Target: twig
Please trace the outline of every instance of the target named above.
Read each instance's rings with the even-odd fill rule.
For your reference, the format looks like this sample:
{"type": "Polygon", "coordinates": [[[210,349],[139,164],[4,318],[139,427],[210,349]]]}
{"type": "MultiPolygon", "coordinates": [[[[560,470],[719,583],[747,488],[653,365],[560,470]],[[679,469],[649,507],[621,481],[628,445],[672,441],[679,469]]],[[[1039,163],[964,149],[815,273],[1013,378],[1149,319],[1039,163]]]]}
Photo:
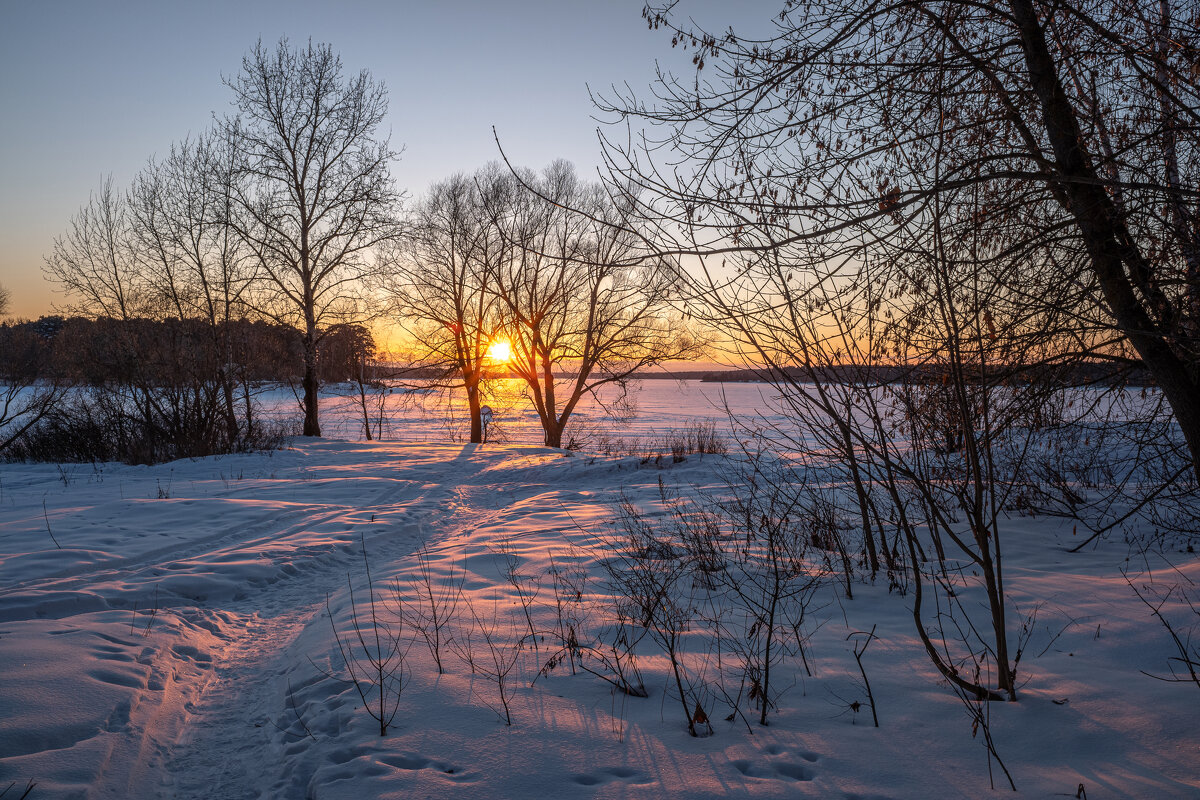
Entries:
{"type": "Polygon", "coordinates": [[[875,634],[876,627],[874,624],[870,632],[855,632],[848,635],[847,639],[857,636],[866,636],[861,645],[856,641],[853,653],[862,676],[873,718],[874,727],[880,727],[877,715],[875,702],[868,678],[862,663],[862,657],[865,653],[871,641],[877,638],[875,634]]]}
{"type": "Polygon", "coordinates": [[[1149,676],[1172,682],[1191,682],[1200,687],[1200,675],[1196,670],[1200,667],[1200,663],[1192,658],[1187,647],[1168,620],[1161,612],[1161,608],[1165,604],[1176,587],[1171,588],[1156,607],[1139,591],[1126,573],[1122,571],[1123,576],[1127,583],[1140,600],[1150,609],[1152,613],[1161,623],[1168,633],[1180,655],[1177,659],[1173,657],[1167,660],[1179,661],[1187,668],[1190,678],[1186,679],[1175,677],[1168,679],[1143,673],[1149,676]]]}
{"type": "MultiPolygon", "coordinates": [[[[300,725],[304,732],[304,735],[316,742],[317,740],[302,718],[296,706],[294,696],[294,692],[289,678],[288,683],[288,703],[293,712],[294,717],[300,725]]],[[[282,727],[272,720],[272,724],[279,730],[288,735],[304,738],[301,734],[295,733],[282,727]]]]}
{"type": "Polygon", "coordinates": [[[43,507],[46,529],[52,540],[58,549],[62,549],[60,544],[59,544],[52,531],[48,519],[48,513],[45,500],[43,498],[43,507]]]}
{"type": "MultiPolygon", "coordinates": [[[[14,800],[25,800],[29,797],[33,790],[38,784],[31,779],[30,779],[22,794],[14,800]]],[[[0,790],[0,798],[5,797],[8,793],[16,784],[15,780],[2,790],[0,790]]]]}

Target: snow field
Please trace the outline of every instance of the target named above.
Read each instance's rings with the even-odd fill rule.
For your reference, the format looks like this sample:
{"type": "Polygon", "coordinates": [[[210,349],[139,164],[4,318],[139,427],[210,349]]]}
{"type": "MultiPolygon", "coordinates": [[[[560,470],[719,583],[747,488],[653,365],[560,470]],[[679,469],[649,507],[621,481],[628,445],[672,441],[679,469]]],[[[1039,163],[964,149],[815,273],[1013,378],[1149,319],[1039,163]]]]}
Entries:
{"type": "MultiPolygon", "coordinates": [[[[580,593],[563,599],[564,615],[592,634],[613,623],[612,591],[602,567],[616,504],[623,495],[653,522],[663,513],[659,480],[684,497],[722,490],[732,457],[707,456],[658,465],[633,457],[594,457],[517,444],[474,445],[296,439],[292,450],[142,467],[0,464],[0,787],[36,780],[33,798],[698,798],[720,796],[855,798],[978,797],[988,792],[987,755],[960,702],[931,668],[911,627],[911,599],[888,591],[885,580],[856,587],[847,601],[833,579],[823,583],[809,611],[809,677],[795,658],[784,663],[776,685],[786,690],[767,728],[729,715],[718,688],[735,680],[728,652],[717,659],[710,634],[699,624],[684,635],[683,660],[702,693],[714,735],[690,738],[674,692],[669,661],[646,638],[635,651],[648,698],[631,697],[565,662],[541,674],[559,648],[553,569],[568,576],[580,593]],[[364,545],[383,630],[398,636],[403,686],[387,737],[365,711],[334,634],[361,653],[352,623],[369,621],[364,545]],[[441,652],[444,675],[412,622],[421,611],[422,563],[433,586],[462,588],[441,652]],[[847,635],[874,627],[878,637],[862,659],[878,704],[880,729],[848,703],[866,700],[847,635]],[[494,633],[500,658],[512,664],[506,683],[512,724],[508,726],[481,629],[494,633]]],[[[1119,569],[1143,570],[1119,541],[1070,555],[1071,526],[1049,519],[1014,517],[1004,529],[1007,587],[1020,615],[1038,608],[1021,664],[1020,701],[989,705],[996,744],[1023,797],[1073,796],[1081,783],[1090,797],[1196,797],[1200,792],[1195,687],[1157,681],[1174,652],[1161,627],[1131,592],[1119,569]]],[[[1195,563],[1180,561],[1178,571],[1152,563],[1158,580],[1200,579],[1195,563]]],[[[711,601],[700,582],[686,588],[692,603],[711,601]]]]}

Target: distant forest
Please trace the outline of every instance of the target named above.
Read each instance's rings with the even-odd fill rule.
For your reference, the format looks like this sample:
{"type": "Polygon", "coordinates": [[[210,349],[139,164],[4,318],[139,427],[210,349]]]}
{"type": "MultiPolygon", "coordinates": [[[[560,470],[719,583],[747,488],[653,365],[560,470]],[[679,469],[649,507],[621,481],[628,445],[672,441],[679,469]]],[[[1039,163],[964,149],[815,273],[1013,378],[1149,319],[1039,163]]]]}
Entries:
{"type": "MultiPolygon", "coordinates": [[[[38,379],[96,386],[142,382],[157,385],[177,385],[196,375],[230,372],[237,382],[288,382],[304,374],[303,344],[299,330],[270,321],[233,320],[216,325],[201,319],[126,319],[44,316],[36,320],[0,324],[0,378],[25,382],[38,379]]],[[[376,358],[377,347],[370,330],[359,324],[332,325],[318,338],[318,377],[323,383],[349,381],[362,375],[364,364],[376,358]]]]}
{"type": "MultiPolygon", "coordinates": [[[[294,431],[292,422],[261,418],[255,398],[264,383],[281,382],[297,387],[306,371],[301,331],[281,323],[235,318],[217,323],[200,319],[130,317],[125,319],[46,316],[37,320],[0,325],[0,450],[6,459],[62,462],[114,461],[145,463],[277,447],[294,431]]],[[[322,382],[360,381],[360,386],[377,381],[375,342],[368,328],[357,324],[337,324],[316,331],[316,376],[322,382]]]]}

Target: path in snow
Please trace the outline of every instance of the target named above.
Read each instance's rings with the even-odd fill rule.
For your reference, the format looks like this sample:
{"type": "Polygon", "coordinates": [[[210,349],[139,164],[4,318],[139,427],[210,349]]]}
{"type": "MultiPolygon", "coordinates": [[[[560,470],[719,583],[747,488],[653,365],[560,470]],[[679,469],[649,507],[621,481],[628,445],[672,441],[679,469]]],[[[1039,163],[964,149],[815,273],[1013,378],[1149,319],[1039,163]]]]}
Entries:
{"type": "MultiPolygon", "coordinates": [[[[160,794],[164,797],[203,800],[216,797],[240,800],[274,796],[283,785],[296,783],[295,777],[281,774],[286,758],[271,764],[261,764],[261,751],[246,751],[244,728],[280,728],[277,687],[304,657],[291,647],[308,625],[328,626],[325,596],[345,586],[348,571],[360,571],[361,548],[352,546],[340,557],[257,590],[252,596],[224,607],[243,623],[231,631],[212,665],[212,676],[197,701],[189,704],[187,725],[160,770],[160,794]]],[[[432,549],[496,515],[495,493],[504,489],[490,485],[466,486],[482,464],[463,459],[461,463],[435,463],[415,475],[406,474],[403,486],[419,487],[406,492],[401,485],[367,504],[313,515],[307,523],[335,527],[340,516],[372,519],[378,528],[389,521],[406,526],[408,535],[397,536],[393,527],[365,537],[369,560],[377,565],[401,562],[424,540],[432,549]]],[[[298,723],[286,726],[284,740],[294,744],[307,736],[298,723]]],[[[305,527],[304,520],[263,536],[262,540],[284,540],[295,527],[305,527]]]]}

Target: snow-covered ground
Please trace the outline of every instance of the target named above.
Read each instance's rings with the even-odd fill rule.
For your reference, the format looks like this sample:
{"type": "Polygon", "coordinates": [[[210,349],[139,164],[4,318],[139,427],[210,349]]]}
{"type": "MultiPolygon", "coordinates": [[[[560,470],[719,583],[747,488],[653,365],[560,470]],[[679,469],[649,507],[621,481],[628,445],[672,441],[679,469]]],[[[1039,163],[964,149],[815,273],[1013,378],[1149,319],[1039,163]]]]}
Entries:
{"type": "MultiPolygon", "coordinates": [[[[558,607],[589,634],[612,624],[611,590],[604,572],[615,506],[624,497],[653,518],[673,490],[684,496],[723,491],[733,456],[693,455],[681,463],[548,450],[511,420],[509,441],[479,446],[449,441],[428,412],[395,419],[385,442],[363,442],[351,412],[333,402],[326,410],[326,439],[296,439],[289,450],[152,466],[0,464],[0,789],[37,782],[30,798],[701,798],[719,796],[853,798],[975,798],[989,793],[988,755],[961,702],[933,670],[912,627],[911,598],[888,591],[886,580],[857,586],[850,601],[831,579],[819,589],[808,612],[808,667],[790,658],[776,686],[787,688],[767,728],[729,713],[715,687],[704,694],[714,734],[692,739],[678,706],[669,662],[647,639],[636,649],[648,697],[629,697],[567,662],[538,675],[557,652],[558,607]],[[367,579],[369,565],[381,635],[397,637],[393,676],[402,686],[386,737],[364,707],[341,652],[365,667],[353,617],[374,648],[367,579]],[[443,675],[413,621],[428,614],[423,573],[454,615],[444,630],[443,675]],[[877,637],[863,657],[881,725],[872,727],[865,694],[848,635],[875,627],[877,637]],[[510,726],[492,673],[505,670],[510,726]],[[568,578],[579,594],[555,593],[554,571],[568,578]]],[[[1144,797],[1200,797],[1200,689],[1158,680],[1177,651],[1120,573],[1131,568],[1141,583],[1200,581],[1195,557],[1129,562],[1130,548],[1116,540],[1070,555],[1071,524],[1051,519],[1014,517],[1005,525],[1007,590],[1021,614],[1038,608],[1022,661],[1020,701],[988,704],[995,745],[1023,797],[1144,797]]],[[[721,413],[708,404],[720,388],[647,381],[631,435],[645,436],[721,413]]],[[[716,686],[729,677],[699,629],[684,636],[684,658],[699,680],[716,686]]],[[[759,386],[727,387],[733,402],[755,407],[759,386]]],[[[690,584],[688,601],[702,605],[708,589],[690,584]]]]}

